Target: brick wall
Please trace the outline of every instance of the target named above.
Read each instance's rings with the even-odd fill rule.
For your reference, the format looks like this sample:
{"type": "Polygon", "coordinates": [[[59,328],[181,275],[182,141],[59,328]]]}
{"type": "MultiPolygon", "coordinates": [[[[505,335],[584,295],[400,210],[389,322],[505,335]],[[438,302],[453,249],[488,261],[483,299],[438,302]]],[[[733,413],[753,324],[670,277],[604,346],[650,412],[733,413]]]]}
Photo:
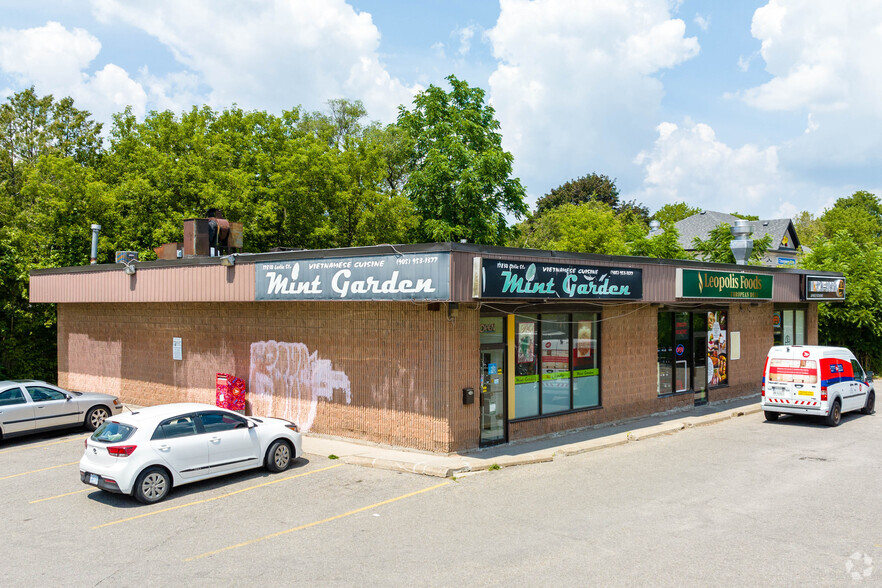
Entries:
{"type": "Polygon", "coordinates": [[[215,403],[215,373],[231,373],[245,379],[249,387],[250,409],[292,419],[314,432],[444,453],[478,445],[478,405],[462,406],[461,388],[479,388],[478,311],[461,308],[455,320],[449,321],[445,305],[433,312],[424,304],[396,303],[266,302],[262,303],[58,304],[59,384],[71,389],[101,391],[118,395],[125,402],[142,405],[184,401],[215,403]],[[172,360],[172,338],[182,338],[183,361],[172,360]]]}
{"type": "Polygon", "coordinates": [[[806,311],[806,325],[805,325],[807,336],[807,344],[812,345],[818,345],[819,338],[818,337],[818,303],[808,303],[806,311]]]}

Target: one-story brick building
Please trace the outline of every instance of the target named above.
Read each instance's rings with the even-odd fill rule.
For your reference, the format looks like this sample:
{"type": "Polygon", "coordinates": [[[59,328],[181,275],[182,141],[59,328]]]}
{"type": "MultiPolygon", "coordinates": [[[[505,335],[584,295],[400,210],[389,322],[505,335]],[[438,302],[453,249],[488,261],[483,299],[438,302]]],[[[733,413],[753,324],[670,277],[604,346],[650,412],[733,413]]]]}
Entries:
{"type": "Polygon", "coordinates": [[[112,393],[129,403],[145,405],[179,401],[215,402],[215,373],[231,373],[247,381],[249,413],[288,417],[309,432],[437,452],[450,452],[514,441],[759,392],[765,355],[772,344],[817,344],[817,303],[844,298],[844,278],[839,273],[570,253],[448,243],[253,254],[37,270],[31,273],[31,303],[57,303],[59,385],[72,389],[112,393]]]}

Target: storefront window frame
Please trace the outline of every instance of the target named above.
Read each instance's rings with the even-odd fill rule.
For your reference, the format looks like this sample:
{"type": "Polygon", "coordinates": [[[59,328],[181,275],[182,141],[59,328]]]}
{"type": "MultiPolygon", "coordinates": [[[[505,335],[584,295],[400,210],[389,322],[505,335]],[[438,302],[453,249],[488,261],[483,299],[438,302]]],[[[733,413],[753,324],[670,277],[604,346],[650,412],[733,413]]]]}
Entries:
{"type": "MultiPolygon", "coordinates": [[[[546,308],[525,312],[524,315],[516,314],[516,316],[523,316],[536,317],[537,325],[537,331],[534,335],[537,347],[541,346],[544,320],[542,315],[555,315],[566,314],[569,327],[569,345],[568,349],[570,373],[570,410],[547,413],[542,412],[543,377],[541,373],[542,363],[539,357],[539,387],[538,392],[539,414],[508,419],[510,423],[516,423],[564,416],[576,413],[603,409],[603,371],[600,366],[602,353],[602,331],[601,310],[594,308],[581,309],[569,307],[559,309],[553,308],[546,308]],[[574,393],[572,380],[573,354],[573,343],[577,333],[573,317],[577,314],[591,314],[595,316],[593,322],[595,330],[594,337],[597,342],[596,347],[596,363],[598,371],[598,405],[574,408],[574,393]]],[[[535,352],[541,355],[541,348],[537,348],[535,352]]]]}
{"type": "Polygon", "coordinates": [[[794,345],[807,345],[809,340],[808,323],[809,310],[807,304],[788,304],[776,303],[773,308],[773,317],[777,314],[781,323],[777,326],[773,324],[773,345],[777,346],[794,345]],[[789,311],[793,312],[793,320],[792,324],[795,338],[797,321],[796,316],[796,312],[802,312],[803,342],[796,342],[786,343],[783,341],[784,335],[784,311],[789,311]],[[780,341],[776,338],[778,334],[774,332],[777,328],[781,330],[781,337],[780,341]]]}
{"type": "MultiPolygon", "coordinates": [[[[673,351],[676,345],[676,314],[686,312],[690,315],[688,336],[690,341],[694,341],[694,321],[692,317],[697,313],[706,316],[711,312],[726,312],[727,334],[732,332],[730,307],[723,305],[703,305],[697,308],[692,307],[686,308],[671,306],[658,307],[656,323],[663,313],[670,315],[671,328],[670,333],[670,345],[671,353],[670,357],[676,361],[676,357],[673,351]]],[[[672,363],[671,370],[671,379],[670,386],[671,392],[660,393],[657,384],[656,399],[662,399],[685,395],[696,394],[695,381],[691,382],[689,389],[682,391],[675,391],[676,375],[675,367],[672,363]]],[[[712,386],[708,382],[704,388],[705,392],[728,388],[730,377],[727,377],[726,382],[712,386]]],[[[694,361],[689,367],[690,377],[694,372],[694,361]]],[[[728,374],[731,374],[731,362],[727,362],[728,374]]],[[[707,364],[705,369],[710,369],[707,364]]]]}

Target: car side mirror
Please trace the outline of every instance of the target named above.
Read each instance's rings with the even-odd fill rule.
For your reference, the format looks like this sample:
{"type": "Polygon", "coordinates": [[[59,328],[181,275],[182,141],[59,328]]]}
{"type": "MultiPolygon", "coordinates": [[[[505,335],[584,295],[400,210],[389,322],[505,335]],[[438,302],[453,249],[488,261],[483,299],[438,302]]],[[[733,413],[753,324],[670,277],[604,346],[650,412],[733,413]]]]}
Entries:
{"type": "Polygon", "coordinates": [[[252,421],[248,421],[248,429],[251,429],[256,427],[258,425],[252,421]]]}
{"type": "Polygon", "coordinates": [[[866,372],[867,381],[872,381],[874,377],[874,373],[871,371],[866,372]]]}

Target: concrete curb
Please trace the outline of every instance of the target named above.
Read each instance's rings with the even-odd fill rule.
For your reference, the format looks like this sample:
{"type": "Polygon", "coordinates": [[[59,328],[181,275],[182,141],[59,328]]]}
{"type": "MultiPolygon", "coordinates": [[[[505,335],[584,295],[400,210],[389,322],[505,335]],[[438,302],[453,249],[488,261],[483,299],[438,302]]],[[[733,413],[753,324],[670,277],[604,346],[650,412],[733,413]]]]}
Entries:
{"type": "Polygon", "coordinates": [[[486,471],[516,466],[550,462],[560,458],[610,448],[665,435],[670,435],[689,428],[710,425],[746,415],[760,413],[762,410],[760,402],[733,410],[699,416],[687,417],[647,427],[550,448],[521,455],[505,455],[493,457],[481,458],[458,455],[438,456],[436,462],[447,461],[447,465],[402,459],[397,460],[370,456],[362,454],[345,456],[341,458],[344,463],[366,467],[371,467],[443,478],[448,478],[459,473],[486,471]]]}
{"type": "Polygon", "coordinates": [[[370,467],[395,471],[399,471],[436,477],[447,478],[459,471],[449,467],[434,465],[423,463],[416,463],[378,458],[372,458],[364,456],[353,455],[341,458],[344,463],[366,467],[370,467]]]}

